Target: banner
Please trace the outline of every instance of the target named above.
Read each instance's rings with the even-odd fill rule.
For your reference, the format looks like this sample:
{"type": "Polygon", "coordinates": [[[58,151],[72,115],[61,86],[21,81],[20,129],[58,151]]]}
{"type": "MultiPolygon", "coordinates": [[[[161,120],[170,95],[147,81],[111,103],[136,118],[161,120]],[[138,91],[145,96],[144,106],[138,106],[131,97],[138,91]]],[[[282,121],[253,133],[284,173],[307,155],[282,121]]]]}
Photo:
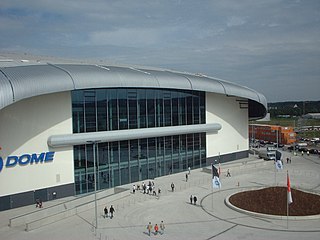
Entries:
{"type": "Polygon", "coordinates": [[[277,170],[282,170],[283,168],[283,164],[281,160],[277,160],[275,164],[277,170]]]}
{"type": "Polygon", "coordinates": [[[290,180],[288,172],[287,174],[287,194],[288,194],[287,196],[288,204],[291,204],[293,201],[291,193],[290,180]]]}
{"type": "Polygon", "coordinates": [[[212,164],[212,182],[213,188],[221,188],[221,182],[220,182],[218,169],[212,164]]]}

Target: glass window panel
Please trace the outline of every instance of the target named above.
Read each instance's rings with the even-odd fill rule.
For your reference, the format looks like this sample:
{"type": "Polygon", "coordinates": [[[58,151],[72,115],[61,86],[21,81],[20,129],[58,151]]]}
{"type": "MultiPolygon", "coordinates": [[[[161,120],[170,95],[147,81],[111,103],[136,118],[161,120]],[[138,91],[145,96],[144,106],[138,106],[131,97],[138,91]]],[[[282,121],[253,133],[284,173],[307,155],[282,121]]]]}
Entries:
{"type": "Polygon", "coordinates": [[[138,117],[137,108],[137,92],[132,90],[131,89],[128,93],[128,97],[129,113],[129,128],[132,129],[136,129],[138,126],[137,115],[138,117]]]}
{"type": "Polygon", "coordinates": [[[179,104],[179,124],[182,125],[186,125],[186,100],[185,95],[184,93],[180,93],[179,104]]]}
{"type": "Polygon", "coordinates": [[[171,114],[171,107],[172,109],[171,102],[171,93],[167,91],[165,92],[164,93],[164,125],[166,126],[170,126],[172,125],[171,120],[172,115],[171,114]]]}
{"type": "Polygon", "coordinates": [[[127,162],[127,164],[129,160],[128,145],[128,141],[120,141],[120,162],[127,162]]]}
{"type": "Polygon", "coordinates": [[[109,125],[109,130],[118,130],[118,106],[117,97],[117,93],[116,89],[110,89],[108,92],[108,107],[109,125]]]}
{"type": "Polygon", "coordinates": [[[95,132],[96,130],[96,100],[95,91],[91,90],[89,90],[84,92],[84,98],[85,102],[84,106],[85,114],[85,132],[95,132]]]}
{"type": "Polygon", "coordinates": [[[86,158],[85,149],[85,145],[80,145],[78,146],[74,146],[74,168],[77,169],[85,169],[86,167],[86,158]]]}
{"type": "Polygon", "coordinates": [[[146,90],[142,89],[138,90],[138,124],[138,128],[146,128],[146,124],[147,122],[146,118],[147,114],[146,113],[147,109],[146,102],[146,90]]]}
{"type": "Polygon", "coordinates": [[[106,131],[108,122],[107,119],[107,111],[108,107],[107,103],[106,90],[104,89],[99,89],[96,91],[97,97],[97,113],[98,131],[106,131]]]}
{"type": "Polygon", "coordinates": [[[156,143],[156,139],[154,138],[149,138],[148,141],[148,156],[149,174],[148,172],[149,178],[155,178],[156,176],[156,143]]]}
{"type": "Polygon", "coordinates": [[[206,123],[206,117],[205,102],[206,101],[205,98],[205,92],[200,92],[200,112],[201,122],[202,124],[206,123]]]}
{"type": "Polygon", "coordinates": [[[193,124],[199,124],[200,122],[200,109],[199,105],[200,103],[198,94],[195,91],[193,98],[193,124]]]}
{"type": "Polygon", "coordinates": [[[72,114],[73,120],[73,132],[76,133],[84,132],[84,104],[83,91],[72,91],[72,110],[73,116],[72,114]]]}
{"type": "Polygon", "coordinates": [[[170,136],[166,137],[165,138],[165,153],[164,157],[165,161],[165,174],[169,174],[173,173],[172,166],[172,137],[170,136]]]}
{"type": "Polygon", "coordinates": [[[98,156],[97,156],[99,160],[98,163],[99,161],[99,166],[104,166],[108,164],[108,143],[100,143],[96,146],[98,146],[98,156]]]}
{"type": "Polygon", "coordinates": [[[148,149],[147,139],[140,139],[139,142],[139,148],[140,154],[139,154],[140,174],[140,179],[143,180],[148,178],[148,170],[147,153],[147,147],[148,149]]]}
{"type": "Polygon", "coordinates": [[[119,117],[119,129],[128,129],[128,117],[127,100],[127,93],[126,89],[118,89],[118,99],[119,117]]]}
{"type": "Polygon", "coordinates": [[[158,90],[157,92],[156,107],[156,121],[157,121],[156,125],[159,127],[165,126],[164,125],[164,121],[163,104],[163,92],[162,90],[158,90]]]}
{"type": "Polygon", "coordinates": [[[188,95],[186,99],[186,104],[187,108],[186,106],[187,112],[187,125],[189,125],[193,124],[193,98],[191,94],[188,94],[188,95]]]}
{"type": "Polygon", "coordinates": [[[147,111],[148,127],[155,127],[155,93],[157,93],[153,90],[147,90],[147,111]]]}
{"type": "Polygon", "coordinates": [[[113,166],[117,166],[117,165],[119,161],[119,151],[118,142],[112,142],[108,145],[110,145],[110,163],[112,164],[116,163],[117,164],[113,166]]]}
{"type": "Polygon", "coordinates": [[[172,125],[174,126],[178,126],[179,124],[179,115],[178,106],[179,108],[178,104],[179,104],[178,92],[173,92],[172,95],[172,125]]]}
{"type": "Polygon", "coordinates": [[[131,140],[129,141],[130,145],[129,147],[130,151],[130,161],[129,165],[131,169],[131,182],[139,181],[139,166],[138,157],[139,159],[138,152],[138,140],[131,140]]]}

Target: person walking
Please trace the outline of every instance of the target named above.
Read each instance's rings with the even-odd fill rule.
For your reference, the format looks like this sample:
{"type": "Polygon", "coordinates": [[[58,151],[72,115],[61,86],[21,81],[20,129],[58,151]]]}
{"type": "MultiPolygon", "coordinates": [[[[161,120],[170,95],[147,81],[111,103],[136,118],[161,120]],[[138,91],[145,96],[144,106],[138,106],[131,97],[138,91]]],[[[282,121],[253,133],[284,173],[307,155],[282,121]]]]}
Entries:
{"type": "Polygon", "coordinates": [[[193,202],[193,196],[191,194],[190,199],[190,204],[194,203],[193,202]]]}
{"type": "Polygon", "coordinates": [[[194,205],[196,205],[197,199],[197,197],[195,196],[193,197],[194,205]]]}
{"type": "Polygon", "coordinates": [[[165,226],[163,221],[161,221],[160,226],[160,231],[161,229],[160,233],[161,235],[165,233],[164,232],[165,226]]]}
{"type": "Polygon", "coordinates": [[[157,235],[158,234],[159,228],[157,224],[156,223],[154,227],[155,235],[157,235]]]}
{"type": "Polygon", "coordinates": [[[188,180],[188,174],[186,172],[186,183],[188,180]]]}
{"type": "Polygon", "coordinates": [[[113,213],[115,212],[115,208],[114,210],[113,205],[111,205],[110,210],[110,217],[112,220],[113,217],[113,213]]]}
{"type": "Polygon", "coordinates": [[[191,169],[189,165],[188,170],[189,176],[191,172],[191,169]]]}
{"type": "Polygon", "coordinates": [[[231,177],[230,170],[228,168],[227,173],[226,177],[227,175],[227,177],[231,177]]]}
{"type": "Polygon", "coordinates": [[[174,190],[175,186],[173,182],[172,181],[171,186],[172,192],[174,192],[174,190]]]}
{"type": "Polygon", "coordinates": [[[105,205],[104,212],[104,218],[107,218],[108,216],[108,209],[105,205]]]}
{"type": "Polygon", "coordinates": [[[148,225],[147,224],[148,235],[150,236],[152,228],[152,225],[150,221],[148,225]]]}

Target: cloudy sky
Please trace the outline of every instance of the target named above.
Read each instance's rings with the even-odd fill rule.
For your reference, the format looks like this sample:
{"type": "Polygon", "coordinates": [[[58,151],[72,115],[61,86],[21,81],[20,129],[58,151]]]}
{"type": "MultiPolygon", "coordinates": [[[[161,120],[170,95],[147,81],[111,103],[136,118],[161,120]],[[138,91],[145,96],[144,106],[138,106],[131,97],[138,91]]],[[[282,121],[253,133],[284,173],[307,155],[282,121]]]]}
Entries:
{"type": "Polygon", "coordinates": [[[0,0],[0,52],[21,53],[67,58],[104,60],[116,63],[161,67],[181,71],[204,74],[226,80],[255,89],[265,95],[268,102],[296,100],[320,100],[320,0],[120,0],[0,0]]]}

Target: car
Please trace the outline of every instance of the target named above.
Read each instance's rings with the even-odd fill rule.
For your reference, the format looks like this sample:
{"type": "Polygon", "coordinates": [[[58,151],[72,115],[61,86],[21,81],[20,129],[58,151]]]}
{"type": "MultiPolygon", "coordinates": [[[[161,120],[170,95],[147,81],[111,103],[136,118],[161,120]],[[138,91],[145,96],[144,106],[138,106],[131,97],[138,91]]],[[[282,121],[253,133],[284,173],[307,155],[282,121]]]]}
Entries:
{"type": "Polygon", "coordinates": [[[315,149],[310,149],[309,152],[311,154],[318,154],[319,152],[319,150],[315,149]]]}

